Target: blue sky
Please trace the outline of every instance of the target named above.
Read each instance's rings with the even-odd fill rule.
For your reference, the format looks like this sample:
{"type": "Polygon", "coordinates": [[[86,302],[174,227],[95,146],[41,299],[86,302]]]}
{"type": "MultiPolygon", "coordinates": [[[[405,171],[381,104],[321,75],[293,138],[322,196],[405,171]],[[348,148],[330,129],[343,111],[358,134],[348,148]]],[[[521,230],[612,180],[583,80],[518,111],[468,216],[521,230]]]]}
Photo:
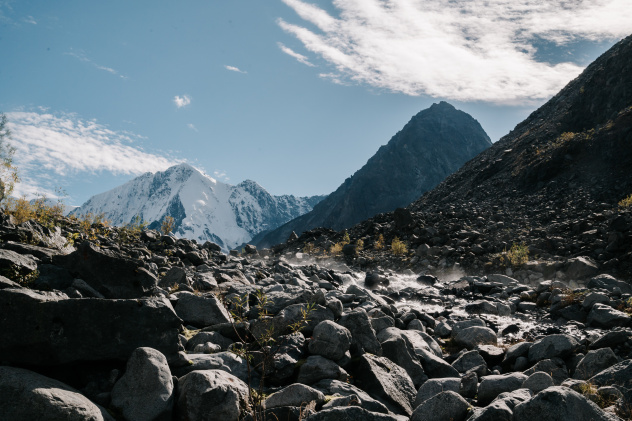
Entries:
{"type": "Polygon", "coordinates": [[[469,0],[352,0],[110,1],[65,0],[61,1],[0,0],[0,110],[9,116],[22,184],[15,190],[21,194],[66,192],[68,204],[79,205],[92,195],[108,190],[142,173],[186,161],[218,179],[233,184],[252,178],[273,194],[315,195],[329,193],[357,170],[416,113],[443,99],[474,116],[495,142],[574,77],[592,60],[632,31],[632,7],[627,0],[585,0],[570,6],[563,0],[469,0]]]}

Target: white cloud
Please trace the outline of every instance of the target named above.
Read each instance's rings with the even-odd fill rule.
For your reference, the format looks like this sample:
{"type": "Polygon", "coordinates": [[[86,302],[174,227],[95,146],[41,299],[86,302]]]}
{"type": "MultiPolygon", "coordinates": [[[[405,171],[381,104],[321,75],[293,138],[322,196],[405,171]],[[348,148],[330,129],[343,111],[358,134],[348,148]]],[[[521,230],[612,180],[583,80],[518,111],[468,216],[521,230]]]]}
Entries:
{"type": "Polygon", "coordinates": [[[247,72],[242,70],[237,67],[233,66],[226,65],[223,67],[228,70],[234,72],[245,74],[247,74],[247,72]]]}
{"type": "Polygon", "coordinates": [[[48,113],[28,112],[9,112],[7,116],[12,134],[11,144],[16,148],[14,160],[20,174],[21,182],[16,188],[16,195],[26,194],[43,193],[52,198],[56,195],[45,188],[51,178],[59,178],[83,172],[95,173],[102,172],[109,172],[113,174],[130,174],[134,175],[163,170],[178,162],[159,155],[143,152],[140,148],[129,146],[133,141],[142,137],[126,132],[116,132],[92,120],[84,121],[73,115],[56,116],[48,113]]]}
{"type": "Polygon", "coordinates": [[[180,96],[176,95],[173,100],[177,108],[181,108],[186,106],[190,104],[191,102],[191,98],[187,95],[180,96]]]}
{"type": "Polygon", "coordinates": [[[632,33],[632,9],[628,0],[585,0],[579,1],[557,0],[473,0],[465,1],[443,0],[333,0],[339,16],[335,17],[318,7],[300,0],[282,0],[315,30],[279,19],[278,23],[281,28],[301,41],[307,50],[329,62],[336,71],[325,75],[335,81],[348,80],[411,95],[422,95],[467,101],[478,100],[501,103],[523,102],[545,98],[555,93],[583,69],[571,62],[551,63],[536,61],[537,43],[542,41],[561,46],[570,41],[616,39],[632,33]]]}
{"type": "Polygon", "coordinates": [[[214,173],[214,177],[222,181],[227,182],[231,179],[227,176],[227,175],[226,171],[220,170],[215,170],[214,173]]]}
{"type": "Polygon", "coordinates": [[[187,127],[192,130],[196,132],[200,132],[199,131],[194,124],[190,123],[186,125],[188,126],[187,127]]]}
{"type": "Polygon", "coordinates": [[[75,58],[82,62],[89,64],[99,70],[105,71],[111,74],[119,77],[123,79],[128,79],[128,77],[119,73],[118,71],[112,68],[98,64],[86,56],[86,54],[82,51],[72,51],[64,53],[64,54],[75,58]]]}
{"type": "Polygon", "coordinates": [[[315,65],[310,62],[309,61],[307,57],[301,54],[294,51],[288,47],[283,44],[279,42],[278,45],[281,50],[286,54],[294,58],[301,63],[306,65],[310,67],[315,67],[315,65]]]}
{"type": "Polygon", "coordinates": [[[37,21],[31,16],[30,15],[25,18],[24,17],[24,22],[35,25],[37,25],[37,21]]]}

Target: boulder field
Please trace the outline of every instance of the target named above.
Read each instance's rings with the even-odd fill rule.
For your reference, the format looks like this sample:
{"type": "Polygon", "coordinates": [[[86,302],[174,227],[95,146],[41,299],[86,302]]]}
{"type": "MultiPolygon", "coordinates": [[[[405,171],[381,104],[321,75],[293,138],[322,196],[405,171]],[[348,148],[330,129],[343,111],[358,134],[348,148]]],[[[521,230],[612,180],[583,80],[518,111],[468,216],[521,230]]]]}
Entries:
{"type": "Polygon", "coordinates": [[[519,280],[502,272],[469,277],[389,272],[388,268],[368,273],[354,269],[340,260],[297,260],[295,254],[278,255],[249,246],[241,253],[223,254],[214,243],[199,244],[149,230],[124,233],[121,229],[95,225],[97,235],[84,235],[75,221],[64,218],[54,230],[32,222],[19,224],[4,214],[0,221],[0,332],[0,419],[5,420],[364,420],[402,421],[407,420],[608,420],[629,419],[632,406],[632,291],[625,280],[600,272],[587,274],[559,266],[553,279],[519,280]],[[65,243],[58,238],[74,238],[65,243]]]}

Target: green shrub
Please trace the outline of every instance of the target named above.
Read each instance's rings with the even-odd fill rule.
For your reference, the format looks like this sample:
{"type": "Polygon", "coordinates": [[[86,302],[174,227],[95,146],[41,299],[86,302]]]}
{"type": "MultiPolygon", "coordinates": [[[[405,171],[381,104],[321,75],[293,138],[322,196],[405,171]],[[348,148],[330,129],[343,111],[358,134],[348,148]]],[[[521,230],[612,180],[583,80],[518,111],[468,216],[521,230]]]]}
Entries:
{"type": "Polygon", "coordinates": [[[528,248],[524,242],[520,243],[513,243],[513,244],[510,250],[505,252],[503,258],[504,265],[520,266],[528,262],[528,248]]]}
{"type": "Polygon", "coordinates": [[[391,250],[394,255],[405,255],[408,251],[406,244],[403,242],[397,237],[395,237],[392,242],[391,245],[391,250]]]}
{"type": "Polygon", "coordinates": [[[632,193],[625,198],[618,202],[619,207],[624,209],[628,208],[632,206],[632,193]]]}

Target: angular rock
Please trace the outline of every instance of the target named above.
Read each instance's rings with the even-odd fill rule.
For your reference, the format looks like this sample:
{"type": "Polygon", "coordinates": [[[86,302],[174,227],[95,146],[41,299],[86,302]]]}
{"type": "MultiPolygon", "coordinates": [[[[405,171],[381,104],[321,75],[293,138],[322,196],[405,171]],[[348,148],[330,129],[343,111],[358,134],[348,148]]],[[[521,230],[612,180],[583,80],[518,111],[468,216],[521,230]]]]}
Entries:
{"type": "Polygon", "coordinates": [[[589,325],[605,329],[609,329],[618,326],[622,326],[626,327],[632,325],[632,320],[629,315],[604,304],[595,303],[588,315],[587,322],[589,325]]]}
{"type": "Polygon", "coordinates": [[[0,343],[0,360],[17,364],[56,365],[79,361],[128,360],[135,349],[141,347],[151,347],[161,352],[169,360],[177,358],[179,340],[178,335],[181,323],[168,300],[161,298],[146,298],[134,300],[80,299],[64,299],[25,289],[0,289],[0,329],[3,333],[3,339],[0,343]]]}
{"type": "Polygon", "coordinates": [[[364,310],[360,309],[361,310],[352,311],[345,314],[338,320],[338,323],[348,329],[352,335],[351,350],[353,356],[355,354],[360,355],[366,352],[381,356],[382,352],[381,346],[372,327],[367,314],[364,310]]]}
{"type": "Polygon", "coordinates": [[[361,400],[359,406],[371,412],[385,413],[389,412],[386,406],[379,401],[375,399],[361,389],[351,384],[336,380],[324,379],[313,385],[313,387],[321,391],[326,395],[334,395],[346,397],[357,397],[361,400]]]}
{"type": "Polygon", "coordinates": [[[620,419],[614,415],[607,413],[600,409],[597,405],[590,401],[580,394],[570,389],[559,386],[553,386],[539,393],[531,399],[516,406],[513,411],[514,421],[531,421],[535,420],[550,421],[568,420],[581,421],[614,421],[620,419]]]}
{"type": "Polygon", "coordinates": [[[478,394],[478,401],[480,405],[486,405],[500,394],[506,392],[511,392],[521,388],[523,383],[528,377],[522,373],[509,373],[511,374],[499,375],[491,375],[483,377],[479,385],[478,394]]]}
{"type": "Polygon", "coordinates": [[[458,393],[451,391],[446,391],[440,393],[429,399],[415,409],[411,417],[410,421],[464,421],[469,414],[470,404],[462,397],[458,393]]]}
{"type": "Polygon", "coordinates": [[[632,389],[632,360],[628,359],[614,365],[600,372],[589,379],[589,382],[597,386],[612,386],[614,385],[623,387],[627,389],[632,389]]]}
{"type": "Polygon", "coordinates": [[[347,407],[336,407],[322,410],[313,415],[308,416],[304,421],[334,421],[332,420],[341,421],[401,421],[401,418],[391,415],[381,413],[371,412],[365,409],[355,406],[351,406],[347,407]]]}
{"type": "Polygon", "coordinates": [[[351,334],[348,329],[330,320],[327,320],[320,323],[314,328],[313,337],[308,346],[310,353],[320,355],[328,359],[336,361],[342,358],[349,349],[351,342],[351,334]]]}
{"type": "Polygon", "coordinates": [[[461,384],[461,378],[442,378],[440,379],[431,379],[425,382],[419,389],[416,396],[413,407],[416,408],[430,398],[444,391],[453,391],[457,393],[459,392],[461,384]]]}
{"type": "Polygon", "coordinates": [[[71,272],[74,277],[82,279],[106,298],[138,298],[150,295],[157,285],[157,278],[143,267],[142,261],[128,258],[109,250],[100,249],[90,242],[82,242],[72,254],[55,256],[53,262],[71,272]]]}
{"type": "MultiPolygon", "coordinates": [[[[188,364],[182,367],[174,367],[172,370],[173,374],[180,377],[193,371],[210,370],[220,370],[225,371],[245,382],[248,382],[248,370],[246,362],[240,357],[232,352],[221,352],[213,354],[187,354],[188,364]]],[[[255,384],[258,383],[258,374],[253,369],[251,382],[255,384]]]]}
{"type": "Polygon", "coordinates": [[[208,294],[204,296],[198,296],[193,293],[184,291],[174,294],[177,298],[177,302],[174,308],[179,317],[186,323],[198,327],[205,327],[223,323],[227,323],[232,321],[228,312],[216,296],[212,294],[208,294]]]}
{"type": "Polygon", "coordinates": [[[218,420],[233,421],[238,421],[243,413],[248,409],[248,386],[236,377],[224,371],[218,370],[206,370],[202,371],[194,371],[180,378],[178,384],[178,394],[176,410],[176,419],[180,421],[214,421],[218,420]]]}
{"type": "Polygon", "coordinates": [[[554,385],[552,377],[548,374],[544,372],[536,372],[532,374],[523,382],[522,387],[531,390],[535,394],[536,394],[545,389],[554,385]]]}
{"type": "Polygon", "coordinates": [[[497,345],[498,340],[495,332],[490,328],[478,326],[472,326],[459,330],[457,334],[454,337],[454,342],[458,345],[460,345],[470,350],[475,348],[479,345],[497,345]]]}
{"type": "Polygon", "coordinates": [[[559,358],[554,358],[538,361],[534,366],[529,369],[524,371],[524,375],[530,376],[537,372],[542,372],[546,373],[551,376],[554,383],[554,385],[561,385],[565,380],[569,378],[569,373],[567,368],[563,360],[559,358]]]}
{"type": "Polygon", "coordinates": [[[416,387],[420,386],[424,382],[428,379],[425,373],[413,346],[410,342],[407,336],[401,334],[399,329],[395,328],[388,328],[378,333],[378,340],[380,340],[383,352],[383,356],[394,362],[405,370],[408,374],[416,387]]]}
{"type": "Polygon", "coordinates": [[[614,353],[611,348],[602,348],[598,350],[590,350],[578,364],[573,375],[573,379],[587,380],[602,371],[618,363],[619,361],[617,357],[614,353]]]}
{"type": "Polygon", "coordinates": [[[528,357],[529,361],[534,362],[557,357],[564,358],[569,355],[579,347],[579,343],[572,336],[564,334],[556,334],[552,335],[549,335],[533,343],[528,352],[528,357]]]}
{"type": "Polygon", "coordinates": [[[10,250],[0,249],[0,267],[5,268],[12,266],[16,268],[20,272],[24,274],[37,270],[37,262],[31,257],[24,255],[18,253],[10,250]]]}
{"type": "Polygon", "coordinates": [[[393,412],[397,414],[404,414],[410,416],[413,410],[412,405],[416,395],[416,390],[412,381],[406,371],[388,359],[383,357],[379,357],[369,354],[365,354],[358,358],[353,369],[353,373],[356,385],[373,397],[383,402],[393,412]]]}
{"type": "Polygon", "coordinates": [[[105,409],[96,405],[76,390],[58,381],[24,369],[4,366],[0,366],[0,415],[3,420],[26,420],[69,421],[115,421],[105,409]]]}
{"type": "Polygon", "coordinates": [[[569,259],[569,265],[566,271],[566,276],[570,279],[584,279],[595,275],[598,271],[598,267],[596,263],[592,258],[585,256],[580,256],[580,257],[569,259]]]}
{"type": "Polygon", "coordinates": [[[486,366],[486,362],[477,350],[472,350],[464,353],[453,362],[452,365],[455,369],[461,373],[464,373],[473,368],[481,365],[486,366]]]}
{"type": "Polygon", "coordinates": [[[135,349],[128,361],[125,373],[114,386],[111,395],[111,405],[121,412],[125,418],[129,420],[148,421],[166,419],[171,419],[174,399],[174,384],[166,358],[159,352],[151,348],[140,348],[135,349]]]}
{"type": "Polygon", "coordinates": [[[300,366],[297,382],[310,385],[324,379],[332,379],[344,381],[348,379],[348,373],[334,362],[321,356],[310,356],[304,364],[300,366]]]}
{"type": "Polygon", "coordinates": [[[316,405],[321,405],[325,400],[325,395],[321,392],[311,387],[298,383],[297,383],[284,387],[284,388],[268,396],[263,403],[265,409],[286,406],[292,406],[301,407],[315,401],[316,405]]]}

